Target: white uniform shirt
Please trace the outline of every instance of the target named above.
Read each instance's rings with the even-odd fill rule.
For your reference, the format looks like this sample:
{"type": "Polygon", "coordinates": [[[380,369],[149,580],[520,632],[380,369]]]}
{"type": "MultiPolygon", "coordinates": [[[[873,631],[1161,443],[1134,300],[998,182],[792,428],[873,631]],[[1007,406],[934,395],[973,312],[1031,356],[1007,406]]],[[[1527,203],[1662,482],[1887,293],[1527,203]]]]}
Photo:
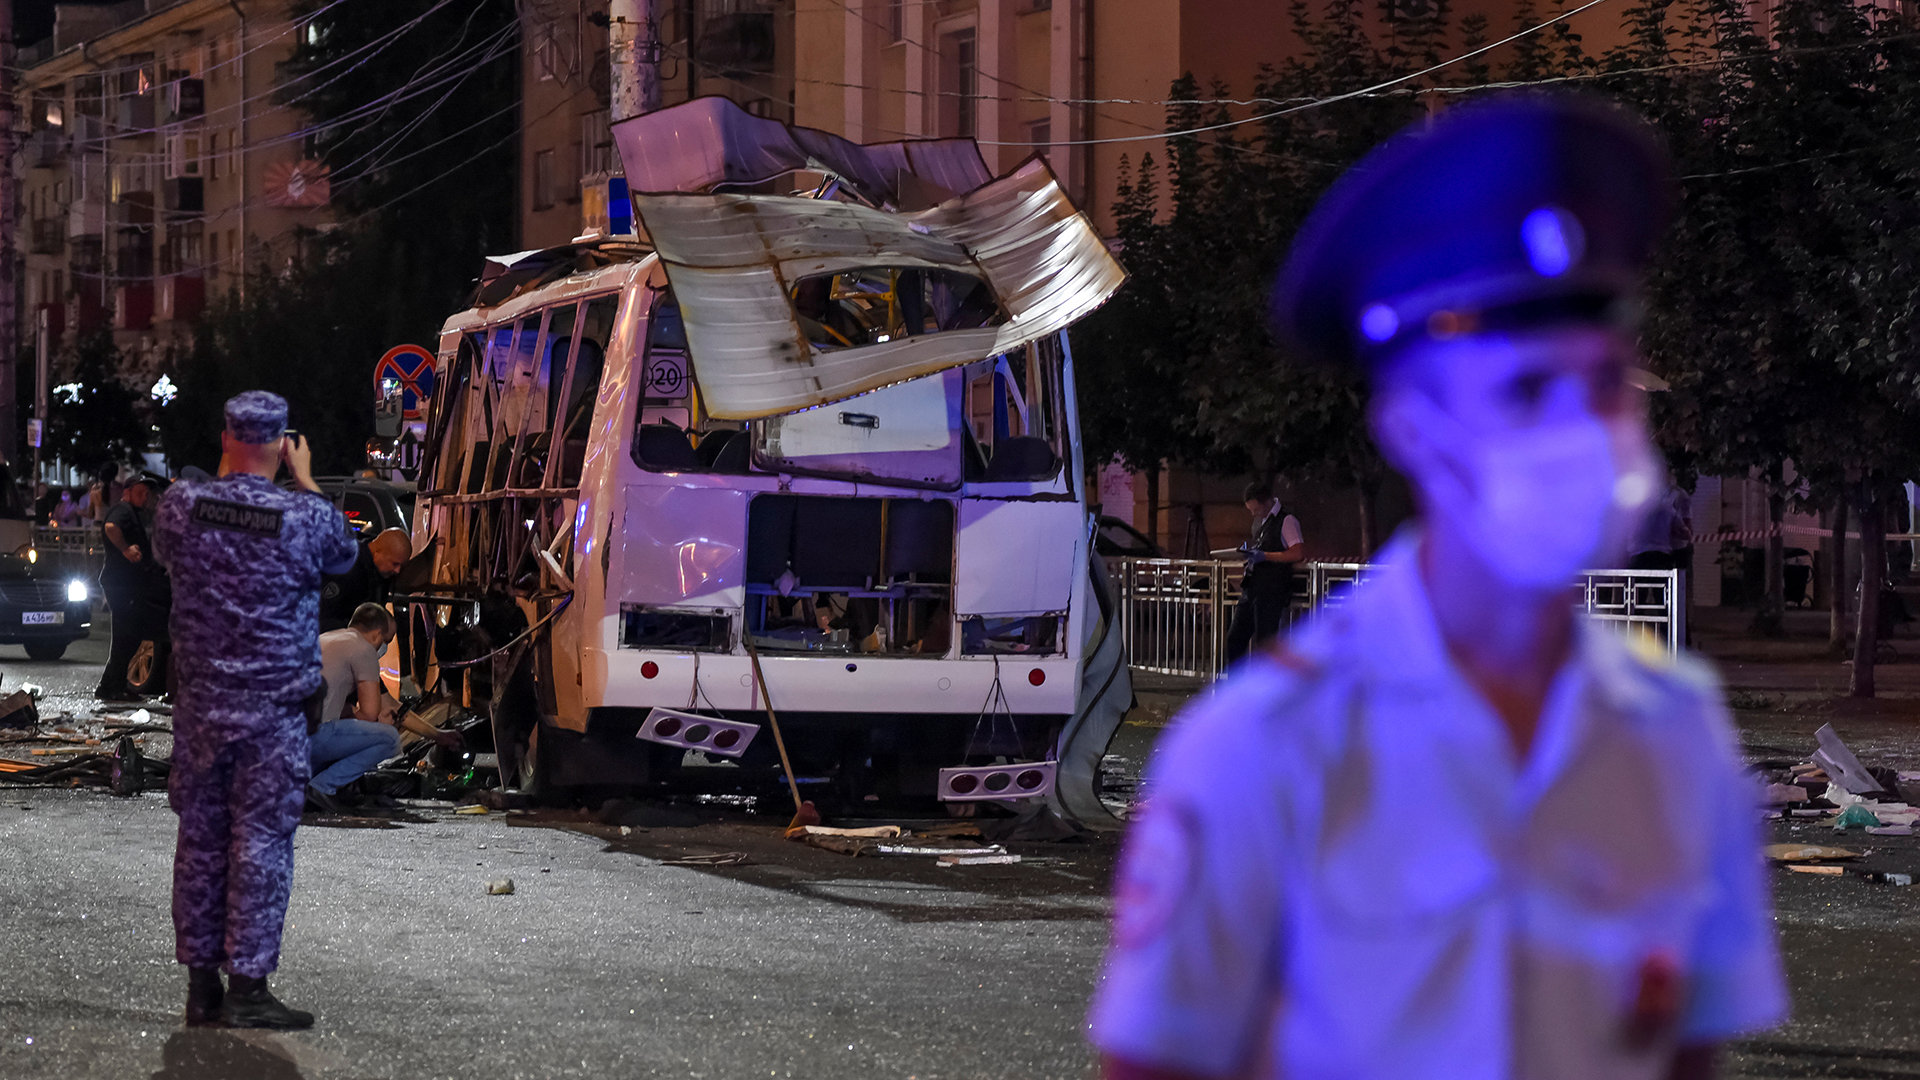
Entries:
{"type": "Polygon", "coordinates": [[[1091,1038],[1105,1052],[1139,1063],[1212,1076],[1243,1070],[1289,1080],[1663,1080],[1675,1045],[1710,1042],[1782,1020],[1787,1004],[1758,843],[1754,791],[1743,777],[1716,681],[1695,661],[1675,663],[1583,621],[1574,657],[1553,684],[1528,761],[1519,763],[1504,725],[1450,663],[1434,622],[1408,535],[1386,551],[1377,574],[1289,642],[1284,657],[1258,655],[1176,721],[1156,753],[1119,875],[1114,941],[1091,1014],[1091,1038]],[[1631,1049],[1622,1033],[1647,967],[1677,964],[1685,987],[1677,1023],[1653,1048],[1631,1049]]]}

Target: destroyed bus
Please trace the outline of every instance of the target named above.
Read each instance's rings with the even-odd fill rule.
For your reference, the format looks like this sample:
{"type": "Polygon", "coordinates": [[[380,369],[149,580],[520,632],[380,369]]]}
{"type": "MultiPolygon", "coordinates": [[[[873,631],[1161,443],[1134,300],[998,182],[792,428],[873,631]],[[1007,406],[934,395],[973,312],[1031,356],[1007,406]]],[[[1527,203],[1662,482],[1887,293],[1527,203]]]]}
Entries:
{"type": "Polygon", "coordinates": [[[495,260],[471,308],[448,319],[440,336],[406,589],[412,627],[406,674],[456,705],[490,715],[503,785],[553,792],[597,787],[784,793],[786,778],[767,725],[778,723],[802,795],[837,805],[1044,797],[1070,818],[1098,822],[1097,763],[1132,696],[1114,610],[1092,542],[1067,328],[1117,289],[1124,273],[1039,159],[994,179],[970,139],[865,146],[750,116],[723,99],[703,99],[621,123],[614,130],[633,195],[633,232],[495,260]],[[739,192],[798,175],[820,182],[797,196],[739,192]]]}

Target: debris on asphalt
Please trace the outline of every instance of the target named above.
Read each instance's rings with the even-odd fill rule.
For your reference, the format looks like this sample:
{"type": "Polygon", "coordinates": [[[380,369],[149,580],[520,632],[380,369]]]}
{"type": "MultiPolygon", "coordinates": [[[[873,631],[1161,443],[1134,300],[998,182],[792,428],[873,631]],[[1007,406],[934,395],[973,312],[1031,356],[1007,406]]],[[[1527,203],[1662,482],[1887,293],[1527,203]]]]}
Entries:
{"type": "Polygon", "coordinates": [[[1776,806],[1808,801],[1810,796],[1804,787],[1793,784],[1772,783],[1767,786],[1762,801],[1763,805],[1776,806]]]}
{"type": "Polygon", "coordinates": [[[1820,747],[1811,754],[1811,761],[1822,768],[1842,789],[1857,795],[1863,795],[1882,792],[1884,788],[1877,782],[1840,738],[1829,723],[1817,730],[1815,737],[1820,747]]]}
{"type": "Polygon", "coordinates": [[[1813,864],[1791,864],[1787,868],[1792,871],[1801,873],[1821,875],[1838,876],[1844,874],[1845,868],[1835,865],[1813,864]]]}
{"type": "Polygon", "coordinates": [[[1913,885],[1913,876],[1905,873],[1855,871],[1856,876],[1873,883],[1903,887],[1913,885]]]}
{"type": "Polygon", "coordinates": [[[964,866],[1018,864],[1021,860],[1021,856],[1012,854],[993,854],[954,853],[941,855],[937,860],[938,865],[947,867],[964,866]]]}
{"type": "Polygon", "coordinates": [[[40,720],[33,695],[22,689],[0,698],[0,728],[33,728],[39,725],[40,720]]]}
{"type": "Polygon", "coordinates": [[[879,845],[874,849],[877,853],[887,855],[924,856],[934,856],[939,857],[980,854],[985,855],[1007,855],[1006,849],[997,844],[980,847],[927,846],[909,845],[879,845]]]}
{"type": "Polygon", "coordinates": [[[1875,835],[1913,835],[1913,828],[1909,825],[1886,825],[1875,827],[1868,827],[1865,832],[1875,835]]]}
{"type": "Polygon", "coordinates": [[[453,812],[460,815],[472,815],[483,816],[489,813],[488,809],[484,806],[477,805],[460,807],[453,812]]]}
{"type": "Polygon", "coordinates": [[[1766,846],[1762,851],[1769,861],[1790,863],[1859,858],[1861,853],[1842,848],[1819,845],[1778,843],[1766,846]]]}
{"type": "Polygon", "coordinates": [[[506,878],[487,882],[487,895],[510,895],[514,893],[515,887],[512,879],[506,878]]]}
{"type": "Polygon", "coordinates": [[[896,838],[903,835],[903,830],[898,825],[888,825],[859,828],[840,828],[821,825],[807,825],[799,827],[799,831],[807,835],[870,838],[896,838]]]}
{"type": "Polygon", "coordinates": [[[1832,827],[1836,830],[1845,830],[1859,828],[1880,828],[1884,823],[1864,804],[1857,803],[1846,808],[1834,821],[1832,827]]]}
{"type": "Polygon", "coordinates": [[[118,741],[112,756],[109,777],[109,788],[115,796],[126,797],[137,795],[144,790],[144,757],[134,737],[123,734],[118,741]]]}
{"type": "Polygon", "coordinates": [[[749,861],[749,856],[744,852],[735,851],[704,855],[690,855],[661,861],[660,865],[682,867],[714,867],[746,865],[749,861]]]}

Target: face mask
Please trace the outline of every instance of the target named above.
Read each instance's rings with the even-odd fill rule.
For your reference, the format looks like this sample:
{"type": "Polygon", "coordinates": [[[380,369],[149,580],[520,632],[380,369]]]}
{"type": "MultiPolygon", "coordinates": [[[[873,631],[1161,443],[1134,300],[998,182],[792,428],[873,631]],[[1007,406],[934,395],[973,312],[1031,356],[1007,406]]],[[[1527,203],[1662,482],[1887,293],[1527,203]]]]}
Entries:
{"type": "Polygon", "coordinates": [[[1518,431],[1475,435],[1419,395],[1409,395],[1409,416],[1424,433],[1429,447],[1450,459],[1468,483],[1438,463],[1429,464],[1423,477],[1441,525],[1455,530],[1477,552],[1489,570],[1511,585],[1534,589],[1563,587],[1581,570],[1619,561],[1639,520],[1659,492],[1660,463],[1637,417],[1605,420],[1589,416],[1518,431]]]}

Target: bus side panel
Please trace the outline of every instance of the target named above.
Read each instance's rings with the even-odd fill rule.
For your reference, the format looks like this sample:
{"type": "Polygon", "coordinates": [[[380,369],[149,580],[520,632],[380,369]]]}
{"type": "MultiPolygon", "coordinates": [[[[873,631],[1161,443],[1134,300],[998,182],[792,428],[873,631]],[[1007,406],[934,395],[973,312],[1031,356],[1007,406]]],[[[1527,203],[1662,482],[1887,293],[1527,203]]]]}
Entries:
{"type": "MultiPolygon", "coordinates": [[[[590,706],[604,700],[609,650],[615,647],[619,605],[608,597],[609,544],[617,544],[620,465],[628,451],[636,398],[631,392],[637,375],[636,348],[644,338],[647,285],[636,281],[621,292],[621,306],[609,342],[584,461],[576,521],[582,532],[576,543],[574,605],[581,610],[567,613],[578,629],[579,683],[584,704],[590,706]]],[[[584,708],[579,716],[563,715],[564,726],[585,728],[584,708]]]]}
{"type": "Polygon", "coordinates": [[[746,526],[752,492],[733,487],[718,487],[701,479],[657,486],[628,485],[624,489],[623,527],[618,532],[609,563],[608,613],[618,613],[621,603],[739,609],[745,604],[746,526]]]}
{"type": "Polygon", "coordinates": [[[1068,611],[1076,586],[1074,568],[1086,511],[1075,501],[994,501],[962,499],[958,508],[954,609],[958,615],[1020,616],[1068,611]]]}

